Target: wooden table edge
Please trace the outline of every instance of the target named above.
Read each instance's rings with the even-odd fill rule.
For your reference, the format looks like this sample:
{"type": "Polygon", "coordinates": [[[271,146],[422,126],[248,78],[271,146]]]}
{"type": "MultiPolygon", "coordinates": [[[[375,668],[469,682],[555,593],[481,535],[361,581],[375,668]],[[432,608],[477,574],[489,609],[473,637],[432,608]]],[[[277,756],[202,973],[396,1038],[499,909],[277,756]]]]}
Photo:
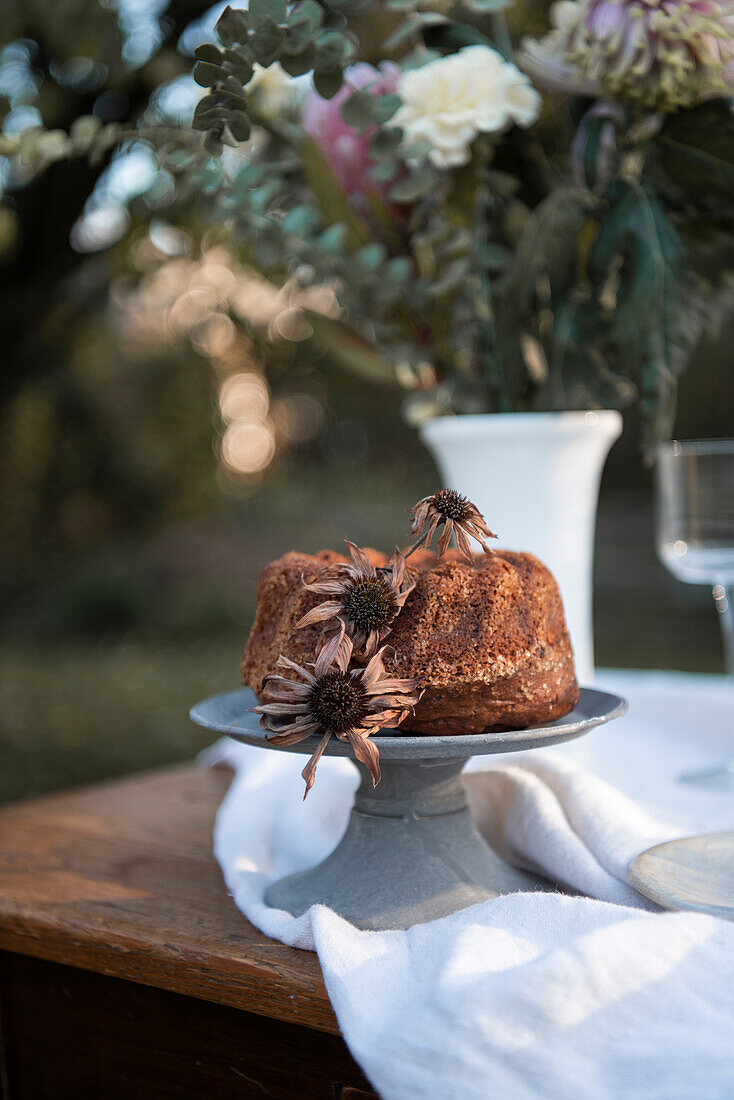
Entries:
{"type": "MultiPolygon", "coordinates": [[[[314,954],[284,945],[259,933],[239,911],[235,914],[253,940],[231,955],[205,939],[198,945],[195,936],[184,940],[162,927],[135,934],[84,918],[67,904],[58,912],[20,900],[0,889],[0,951],[62,964],[204,1000],[332,1034],[341,1034],[314,954]],[[261,951],[272,956],[266,961],[255,957],[261,951]]],[[[43,828],[54,829],[53,810],[89,802],[90,797],[106,801],[116,789],[128,789],[136,783],[154,785],[195,779],[206,774],[206,769],[176,766],[72,791],[0,807],[0,821],[26,820],[38,805],[43,828]]],[[[234,906],[221,880],[221,903],[234,906]]],[[[27,856],[20,842],[15,853],[21,862],[27,856]]],[[[29,851],[27,873],[33,875],[33,860],[29,851]]]]}
{"type": "Polygon", "coordinates": [[[248,962],[222,959],[221,969],[211,965],[214,956],[204,951],[197,956],[187,950],[187,964],[198,965],[195,980],[187,982],[181,980],[179,968],[174,966],[180,954],[170,943],[162,953],[158,943],[143,950],[134,938],[114,933],[85,930],[83,939],[79,930],[67,926],[65,922],[37,919],[31,924],[25,916],[0,912],[0,950],[75,967],[231,1007],[334,1034],[341,1034],[324,985],[317,991],[312,988],[296,989],[274,1001],[270,984],[271,969],[248,962]]]}

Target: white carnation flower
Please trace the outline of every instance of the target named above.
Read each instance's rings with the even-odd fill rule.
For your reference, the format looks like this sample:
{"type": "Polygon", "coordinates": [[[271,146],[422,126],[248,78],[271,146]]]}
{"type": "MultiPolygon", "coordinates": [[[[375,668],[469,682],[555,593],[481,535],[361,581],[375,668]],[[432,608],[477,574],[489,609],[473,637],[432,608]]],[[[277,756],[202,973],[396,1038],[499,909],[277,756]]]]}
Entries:
{"type": "Polygon", "coordinates": [[[498,133],[512,125],[529,126],[538,116],[542,99],[527,77],[490,46],[474,45],[401,74],[398,91],[402,104],[391,122],[404,130],[404,143],[408,148],[418,142],[430,146],[429,159],[434,165],[441,168],[463,165],[470,159],[470,146],[478,133],[498,133]]]}

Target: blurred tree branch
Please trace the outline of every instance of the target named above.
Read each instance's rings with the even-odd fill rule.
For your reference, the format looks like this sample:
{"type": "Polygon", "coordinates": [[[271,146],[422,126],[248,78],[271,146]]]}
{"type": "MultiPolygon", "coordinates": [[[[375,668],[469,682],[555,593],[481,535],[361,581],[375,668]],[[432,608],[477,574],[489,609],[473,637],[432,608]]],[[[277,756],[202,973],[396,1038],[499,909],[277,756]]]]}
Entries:
{"type": "MultiPolygon", "coordinates": [[[[12,249],[0,261],[0,329],[3,339],[3,368],[0,374],[0,407],[12,401],[20,386],[30,377],[52,369],[69,326],[86,304],[82,297],[72,297],[65,291],[69,280],[90,259],[74,250],[69,236],[109,161],[109,152],[94,166],[84,157],[58,161],[11,192],[5,199],[14,216],[16,236],[12,249]]],[[[33,69],[40,78],[40,96],[52,89],[52,117],[43,120],[48,126],[68,130],[78,117],[93,114],[103,95],[103,122],[135,122],[140,118],[161,82],[189,69],[189,61],[175,51],[176,42],[187,25],[208,10],[206,0],[171,0],[161,15],[161,40],[152,56],[138,69],[125,65],[121,57],[122,39],[113,13],[103,9],[97,0],[82,0],[67,31],[69,56],[64,57],[64,11],[51,12],[47,6],[16,2],[0,15],[0,43],[21,37],[36,44],[33,69]],[[109,72],[105,82],[92,91],[76,90],[55,80],[54,69],[73,55],[79,21],[89,14],[92,28],[99,30],[100,10],[115,26],[106,28],[103,42],[94,45],[94,59],[102,62],[109,72]]]]}

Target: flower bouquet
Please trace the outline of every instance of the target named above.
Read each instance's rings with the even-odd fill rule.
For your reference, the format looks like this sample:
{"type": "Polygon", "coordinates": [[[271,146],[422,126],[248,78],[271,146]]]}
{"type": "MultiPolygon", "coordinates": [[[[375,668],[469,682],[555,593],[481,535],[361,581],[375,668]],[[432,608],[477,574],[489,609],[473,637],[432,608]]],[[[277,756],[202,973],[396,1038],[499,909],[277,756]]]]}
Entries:
{"type": "Polygon", "coordinates": [[[640,398],[647,449],[671,431],[677,378],[722,292],[732,244],[734,122],[728,101],[734,79],[734,9],[729,1],[561,0],[551,8],[551,31],[530,38],[512,33],[534,15],[499,0],[387,0],[383,2],[252,0],[248,11],[226,9],[218,23],[219,44],[198,47],[195,79],[207,89],[193,118],[211,153],[231,144],[239,150],[222,158],[222,185],[215,190],[215,217],[229,223],[248,260],[272,281],[297,285],[307,322],[340,363],[378,382],[397,384],[409,391],[404,410],[413,422],[445,412],[502,412],[622,407],[640,398]]]}

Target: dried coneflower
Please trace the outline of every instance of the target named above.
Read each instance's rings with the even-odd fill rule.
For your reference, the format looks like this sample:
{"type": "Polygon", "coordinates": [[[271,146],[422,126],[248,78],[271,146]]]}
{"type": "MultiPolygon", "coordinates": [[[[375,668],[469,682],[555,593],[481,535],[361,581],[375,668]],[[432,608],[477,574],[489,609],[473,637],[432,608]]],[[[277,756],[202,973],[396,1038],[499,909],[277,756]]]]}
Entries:
{"type": "Polygon", "coordinates": [[[416,584],[406,574],[405,559],[397,548],[387,567],[374,567],[365,552],[349,540],[345,540],[352,559],[351,563],[339,564],[322,580],[304,584],[308,591],[332,597],[304,615],[296,625],[300,628],[339,619],[343,622],[356,650],[370,656],[390,632],[392,624],[416,584]]]}
{"type": "Polygon", "coordinates": [[[452,536],[455,536],[458,548],[470,563],[474,560],[469,539],[474,538],[483,548],[486,553],[491,553],[491,549],[484,540],[497,537],[487,526],[483,516],[472,502],[455,490],[442,489],[420,501],[410,510],[413,516],[412,525],[412,534],[417,540],[407,553],[406,558],[421,546],[430,544],[439,526],[444,527],[436,549],[440,557],[449,547],[452,536]]]}
{"type": "Polygon", "coordinates": [[[379,752],[375,744],[369,740],[370,735],[384,728],[395,728],[411,712],[421,696],[417,680],[392,678],[386,675],[383,663],[384,648],[375,654],[364,668],[349,669],[353,646],[341,622],[339,630],[322,649],[310,671],[282,656],[278,658],[277,667],[298,674],[300,681],[276,673],[267,677],[265,684],[273,701],[253,708],[260,714],[263,727],[275,735],[268,739],[276,746],[293,745],[313,735],[321,735],[321,740],[301,773],[306,783],[305,798],[313,784],[316,766],[332,735],[349,743],[357,759],[368,768],[375,786],[380,779],[379,752]]]}

